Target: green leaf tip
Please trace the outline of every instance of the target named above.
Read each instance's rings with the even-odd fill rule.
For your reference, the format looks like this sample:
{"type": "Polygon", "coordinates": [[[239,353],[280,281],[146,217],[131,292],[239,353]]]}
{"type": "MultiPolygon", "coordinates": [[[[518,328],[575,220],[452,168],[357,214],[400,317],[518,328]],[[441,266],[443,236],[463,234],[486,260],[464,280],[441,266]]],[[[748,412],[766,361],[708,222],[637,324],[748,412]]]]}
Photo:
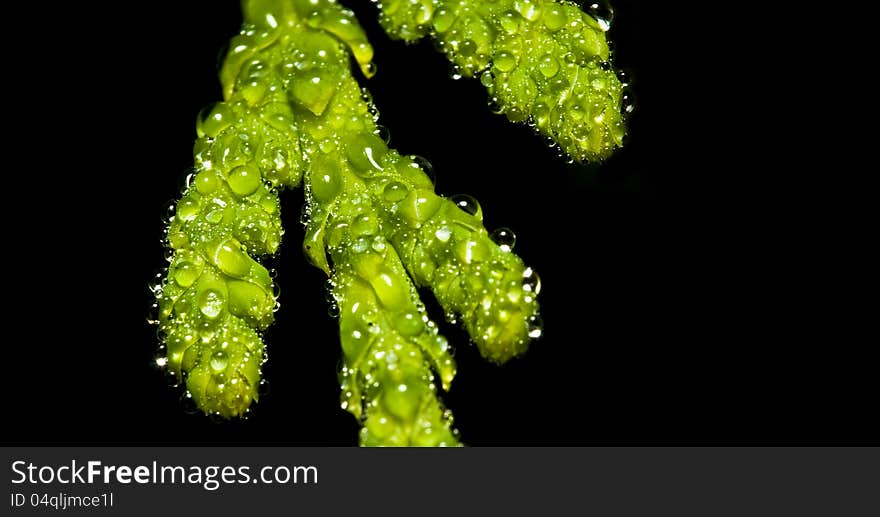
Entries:
{"type": "Polygon", "coordinates": [[[456,68],[453,76],[478,77],[489,93],[491,109],[514,122],[526,122],[559,146],[573,161],[601,161],[623,144],[626,131],[626,116],[633,106],[624,102],[626,84],[619,79],[612,66],[606,32],[610,27],[610,17],[586,14],[573,2],[549,0],[381,0],[380,5],[380,23],[390,36],[411,42],[430,35],[456,68]]]}

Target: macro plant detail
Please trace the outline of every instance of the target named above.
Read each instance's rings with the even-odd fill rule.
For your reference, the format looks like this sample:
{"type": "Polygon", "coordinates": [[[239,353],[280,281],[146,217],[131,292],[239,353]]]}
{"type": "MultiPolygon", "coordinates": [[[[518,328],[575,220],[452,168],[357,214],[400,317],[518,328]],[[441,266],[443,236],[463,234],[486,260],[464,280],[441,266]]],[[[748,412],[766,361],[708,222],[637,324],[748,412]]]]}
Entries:
{"type": "MultiPolygon", "coordinates": [[[[500,364],[526,352],[530,340],[542,334],[537,298],[541,286],[537,274],[514,253],[515,236],[505,227],[489,233],[483,225],[480,203],[465,194],[446,198],[434,192],[430,164],[421,157],[402,155],[388,146],[369,94],[352,74],[352,57],[366,79],[375,73],[372,47],[353,13],[332,0],[243,0],[243,30],[232,39],[219,74],[225,99],[204,109],[198,118],[193,173],[169,220],[165,241],[170,251],[169,268],[153,287],[163,354],[156,362],[186,386],[186,396],[204,413],[226,418],[245,416],[260,394],[261,368],[267,357],[261,334],[273,321],[279,302],[272,274],[255,257],[277,253],[282,235],[278,190],[303,185],[305,196],[303,251],[312,264],[327,274],[338,315],[343,364],[340,376],[342,407],[361,421],[361,445],[459,445],[450,414],[438,397],[438,389],[448,390],[457,371],[448,343],[428,315],[416,289],[428,288],[451,321],[460,320],[483,357],[500,364]]],[[[522,1],[383,1],[381,23],[391,34],[409,40],[431,33],[467,76],[478,73],[511,120],[531,120],[576,160],[604,158],[622,140],[621,85],[605,62],[608,49],[599,22],[567,3],[522,1]],[[510,37],[538,43],[514,53],[510,37]],[[507,31],[509,6],[515,9],[518,31],[507,31]],[[558,62],[555,74],[543,69],[546,54],[558,62]],[[505,51],[514,54],[520,65],[505,67],[505,51]],[[573,36],[578,31],[592,42],[589,50],[573,36]],[[564,93],[552,79],[566,80],[564,93]],[[543,119],[544,103],[554,106],[543,119]]]]}
{"type": "Polygon", "coordinates": [[[490,95],[490,108],[514,122],[527,122],[574,161],[603,159],[624,143],[626,115],[633,110],[631,98],[610,62],[610,50],[604,33],[611,27],[612,11],[603,1],[587,1],[585,5],[593,15],[588,15],[573,2],[550,0],[379,0],[381,25],[391,37],[410,42],[429,36],[454,65],[453,77],[478,77],[490,95]]]}

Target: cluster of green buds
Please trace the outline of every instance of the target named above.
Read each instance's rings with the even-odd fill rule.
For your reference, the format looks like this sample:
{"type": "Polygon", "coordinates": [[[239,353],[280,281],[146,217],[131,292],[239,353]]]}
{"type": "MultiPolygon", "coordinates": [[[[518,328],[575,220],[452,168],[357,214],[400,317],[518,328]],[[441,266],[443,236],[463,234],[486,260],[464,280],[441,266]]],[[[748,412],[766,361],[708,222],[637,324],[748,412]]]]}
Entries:
{"type": "MultiPolygon", "coordinates": [[[[199,114],[194,152],[195,170],[171,216],[166,235],[171,267],[155,286],[157,317],[164,352],[157,362],[185,384],[186,396],[203,412],[225,418],[245,415],[260,393],[261,367],[267,356],[261,334],[273,321],[279,298],[272,273],[254,258],[277,253],[282,235],[278,190],[304,185],[306,203],[304,252],[311,262],[328,275],[338,312],[343,364],[340,374],[342,407],[361,421],[361,445],[458,445],[450,414],[438,399],[438,389],[448,390],[457,370],[447,342],[427,313],[416,288],[430,289],[450,320],[460,320],[483,356],[499,364],[525,352],[531,339],[541,336],[537,299],[541,280],[513,251],[515,236],[505,227],[489,233],[483,226],[481,205],[467,195],[444,197],[435,192],[428,161],[416,156],[405,156],[390,148],[379,125],[369,93],[360,87],[349,64],[352,57],[367,79],[374,73],[373,50],[352,12],[331,0],[243,0],[243,29],[232,40],[220,73],[225,98],[199,114]]],[[[493,28],[478,38],[474,24],[494,20],[495,6],[511,3],[506,1],[455,2],[455,15],[445,27],[436,2],[387,1],[383,23],[413,37],[406,27],[424,27],[428,21],[463,60],[463,70],[477,70],[476,60],[494,56],[496,69],[505,38],[493,28]],[[431,6],[430,16],[419,25],[404,23],[421,6],[431,6]],[[459,23],[470,12],[479,13],[474,22],[459,23]],[[465,40],[475,45],[472,52],[462,52],[465,40]]],[[[548,83],[525,80],[536,93],[525,105],[509,84],[521,84],[532,69],[526,54],[516,56],[525,65],[517,75],[515,65],[497,77],[498,91],[511,108],[534,114],[538,100],[555,91],[548,83]]],[[[571,43],[545,24],[549,11],[544,11],[544,29],[526,29],[527,16],[511,34],[539,38],[550,50],[571,43]]],[[[590,136],[581,156],[603,156],[590,136]]],[[[600,126],[610,132],[621,120],[611,116],[600,126]]],[[[571,128],[571,118],[547,127],[571,128]]],[[[607,53],[603,38],[593,54],[607,53]]],[[[612,78],[599,66],[594,77],[612,78]]],[[[576,70],[590,68],[579,56],[576,70]]],[[[569,22],[561,35],[574,30],[569,22]]]]}
{"type": "Polygon", "coordinates": [[[598,1],[588,4],[592,15],[585,13],[574,2],[551,0],[380,0],[380,22],[390,36],[411,42],[430,35],[454,65],[453,77],[478,77],[490,95],[490,108],[515,122],[527,122],[575,161],[603,159],[624,142],[626,116],[633,108],[625,86],[611,65],[606,32],[611,26],[611,10],[598,1]]]}

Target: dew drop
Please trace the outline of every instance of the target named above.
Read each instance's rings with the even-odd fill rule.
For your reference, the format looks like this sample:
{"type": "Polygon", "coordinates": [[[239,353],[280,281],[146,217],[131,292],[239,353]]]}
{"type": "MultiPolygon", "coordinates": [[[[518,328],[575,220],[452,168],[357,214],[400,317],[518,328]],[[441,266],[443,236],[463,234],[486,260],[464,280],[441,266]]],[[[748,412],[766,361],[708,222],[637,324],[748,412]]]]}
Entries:
{"type": "Polygon", "coordinates": [[[436,184],[435,174],[433,165],[425,158],[421,156],[417,155],[411,155],[410,158],[413,164],[414,164],[424,172],[431,182],[432,184],[436,184]]]}
{"type": "Polygon", "coordinates": [[[466,213],[480,219],[482,218],[481,208],[479,202],[471,196],[466,194],[456,194],[449,199],[460,209],[466,213]]]}
{"type": "Polygon", "coordinates": [[[351,231],[353,235],[358,236],[374,235],[379,231],[379,223],[377,218],[375,215],[368,213],[363,213],[354,218],[351,224],[351,231]]]}
{"type": "Polygon", "coordinates": [[[533,293],[536,295],[540,293],[541,287],[541,283],[539,275],[530,267],[527,267],[523,273],[522,287],[524,291],[533,293]]]}
{"type": "Polygon", "coordinates": [[[230,172],[227,182],[231,190],[236,194],[243,197],[254,193],[259,187],[262,181],[259,170],[253,164],[248,164],[236,168],[230,172]]]}
{"type": "Polygon", "coordinates": [[[377,235],[373,240],[371,247],[373,251],[380,254],[384,252],[387,246],[385,240],[382,236],[377,235]]]}
{"type": "Polygon", "coordinates": [[[211,358],[210,364],[212,369],[215,371],[222,371],[226,369],[228,364],[228,358],[226,352],[219,350],[214,352],[211,358]]]}
{"type": "Polygon", "coordinates": [[[222,220],[223,216],[223,209],[216,209],[209,212],[205,215],[205,220],[213,224],[217,224],[222,220]]]}
{"type": "Polygon", "coordinates": [[[552,31],[558,30],[564,26],[567,16],[562,6],[552,5],[544,12],[543,20],[546,27],[552,31]]]}
{"type": "Polygon", "coordinates": [[[183,410],[184,413],[192,415],[197,414],[199,410],[196,402],[188,390],[180,399],[183,410]]]}
{"type": "Polygon", "coordinates": [[[500,19],[500,23],[502,27],[506,32],[511,33],[515,33],[519,28],[520,23],[521,19],[518,13],[511,10],[509,10],[501,14],[500,19]]]}
{"type": "Polygon", "coordinates": [[[409,337],[415,336],[421,333],[423,329],[423,321],[417,312],[413,311],[409,311],[399,315],[395,319],[395,327],[402,336],[409,337]]]}
{"type": "Polygon", "coordinates": [[[383,196],[387,202],[397,202],[403,200],[408,194],[408,188],[402,182],[392,181],[386,185],[383,191],[383,196]]]}
{"type": "Polygon", "coordinates": [[[539,18],[541,14],[541,8],[532,0],[515,0],[513,4],[514,7],[524,19],[533,22],[539,18]]]}
{"type": "Polygon", "coordinates": [[[499,71],[504,72],[508,72],[515,68],[517,61],[516,57],[510,52],[506,51],[499,51],[495,56],[493,61],[495,66],[499,71]]]}
{"type": "Polygon", "coordinates": [[[599,26],[604,31],[608,31],[611,27],[614,15],[613,9],[612,8],[607,0],[589,0],[584,11],[595,19],[599,26]]]}
{"type": "Polygon", "coordinates": [[[200,272],[197,266],[189,262],[181,262],[174,268],[173,277],[178,285],[185,288],[191,286],[199,276],[200,272]]]}
{"type": "Polygon", "coordinates": [[[504,113],[504,108],[495,96],[488,101],[487,105],[489,110],[494,114],[498,115],[504,113]]]}
{"type": "Polygon", "coordinates": [[[206,289],[201,295],[199,301],[199,310],[208,318],[213,319],[219,316],[223,309],[225,301],[220,293],[212,289],[206,289]]]}
{"type": "Polygon", "coordinates": [[[390,144],[391,137],[390,130],[386,126],[382,125],[376,125],[376,135],[383,140],[386,144],[390,144]]]}
{"type": "Polygon", "coordinates": [[[516,237],[513,231],[506,227],[502,227],[495,230],[491,233],[490,237],[503,251],[508,252],[514,248],[516,241],[516,237]]]}
{"type": "Polygon", "coordinates": [[[472,40],[468,39],[463,41],[459,46],[458,51],[461,55],[466,57],[475,54],[477,50],[477,44],[472,40]]]}
{"type": "Polygon", "coordinates": [[[487,70],[480,75],[480,81],[483,86],[487,88],[492,88],[494,85],[494,77],[491,71],[487,70]]]}
{"type": "Polygon", "coordinates": [[[266,379],[262,379],[258,384],[257,391],[260,396],[265,396],[270,393],[270,384],[266,379]]]}
{"type": "Polygon", "coordinates": [[[559,68],[559,64],[555,57],[550,53],[546,53],[541,59],[538,65],[539,70],[543,76],[547,78],[551,78],[555,76],[558,72],[559,68]]]}
{"type": "Polygon", "coordinates": [[[146,322],[150,325],[157,325],[160,323],[159,316],[159,304],[155,302],[151,304],[151,305],[146,317],[146,322]]]}
{"type": "Polygon", "coordinates": [[[450,77],[454,80],[460,80],[462,77],[461,71],[461,67],[456,64],[454,64],[450,66],[450,77]]]}
{"type": "Polygon", "coordinates": [[[626,114],[631,114],[635,110],[636,106],[636,102],[633,94],[631,90],[625,82],[623,89],[621,93],[621,113],[626,114]]]}
{"type": "Polygon", "coordinates": [[[535,339],[540,338],[543,334],[543,321],[539,315],[533,315],[529,320],[528,334],[530,338],[535,339]]]}
{"type": "Polygon", "coordinates": [[[435,237],[442,242],[448,242],[451,236],[451,232],[450,228],[446,226],[442,226],[435,231],[435,237]]]}
{"type": "Polygon", "coordinates": [[[166,223],[170,223],[174,218],[176,211],[176,203],[173,201],[167,201],[163,207],[162,214],[163,212],[162,220],[166,223]]]}
{"type": "Polygon", "coordinates": [[[434,29],[439,33],[446,32],[456,20],[456,16],[453,11],[443,8],[437,10],[433,18],[434,29]]]}
{"type": "Polygon", "coordinates": [[[232,124],[234,116],[228,105],[221,102],[211,104],[200,111],[197,122],[197,133],[199,137],[215,138],[224,129],[232,124]]]}
{"type": "Polygon", "coordinates": [[[319,28],[324,21],[324,18],[321,12],[316,10],[309,13],[306,17],[306,24],[313,28],[319,28]]]}

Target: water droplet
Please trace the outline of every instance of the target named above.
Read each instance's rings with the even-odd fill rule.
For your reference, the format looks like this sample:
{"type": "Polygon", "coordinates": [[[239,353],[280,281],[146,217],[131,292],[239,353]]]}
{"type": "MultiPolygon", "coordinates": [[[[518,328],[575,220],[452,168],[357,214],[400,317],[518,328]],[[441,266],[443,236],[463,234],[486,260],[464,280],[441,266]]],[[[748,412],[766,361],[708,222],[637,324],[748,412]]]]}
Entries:
{"type": "Polygon", "coordinates": [[[502,114],[504,111],[503,107],[496,97],[493,97],[488,101],[487,106],[491,113],[498,115],[502,114]]]}
{"type": "Polygon", "coordinates": [[[199,411],[198,407],[191,393],[188,390],[180,399],[183,410],[184,413],[192,415],[198,413],[199,411]]]}
{"type": "Polygon", "coordinates": [[[562,6],[557,5],[553,5],[548,7],[546,11],[544,12],[543,21],[545,25],[549,30],[554,31],[558,30],[564,26],[567,18],[566,14],[562,6]]]}
{"type": "Polygon", "coordinates": [[[161,298],[162,293],[163,289],[163,279],[160,274],[148,287],[151,292],[158,298],[161,298]]]}
{"type": "Polygon", "coordinates": [[[517,61],[516,57],[510,52],[506,51],[499,51],[495,56],[493,61],[495,66],[499,71],[504,72],[508,72],[515,68],[517,61]]]}
{"type": "Polygon", "coordinates": [[[362,236],[373,235],[379,231],[379,223],[377,217],[371,213],[364,213],[355,217],[351,224],[351,234],[358,237],[362,236]]]}
{"type": "Polygon", "coordinates": [[[173,277],[178,285],[185,288],[191,286],[200,275],[200,270],[195,264],[188,262],[181,262],[174,268],[173,277]]]}
{"type": "Polygon", "coordinates": [[[383,191],[383,196],[387,202],[397,202],[403,200],[408,194],[408,188],[402,182],[392,181],[386,185],[383,191]]]}
{"type": "Polygon", "coordinates": [[[436,11],[433,20],[434,29],[439,33],[446,32],[456,20],[456,15],[450,9],[441,8],[436,11]]]}
{"type": "Polygon", "coordinates": [[[247,165],[237,167],[230,172],[227,181],[230,188],[234,193],[242,197],[247,196],[255,192],[259,187],[262,181],[260,173],[256,166],[252,164],[245,164],[247,165]]]}
{"type": "Polygon", "coordinates": [[[513,33],[517,31],[521,22],[521,18],[517,12],[509,10],[501,14],[500,21],[501,26],[505,31],[509,33],[513,33]]]}
{"type": "Polygon", "coordinates": [[[442,242],[448,242],[451,236],[451,232],[450,228],[446,226],[442,226],[435,231],[435,237],[442,242]]]}
{"type": "Polygon", "coordinates": [[[425,158],[421,156],[417,155],[411,155],[410,160],[427,175],[432,184],[436,184],[435,174],[433,165],[425,158]]]}
{"type": "Polygon", "coordinates": [[[559,68],[559,64],[555,57],[550,53],[546,53],[541,59],[538,66],[540,72],[547,78],[551,78],[555,76],[558,72],[559,68]]]}
{"type": "Polygon", "coordinates": [[[625,79],[621,79],[622,90],[621,93],[621,113],[626,114],[630,114],[636,109],[636,101],[631,87],[631,83],[623,81],[625,79]]]}
{"type": "Polygon", "coordinates": [[[541,283],[540,278],[536,272],[531,267],[527,267],[523,273],[522,287],[524,291],[533,293],[536,295],[540,293],[541,287],[541,283]]]}
{"type": "Polygon", "coordinates": [[[214,352],[211,358],[210,364],[212,369],[215,371],[222,371],[226,369],[228,364],[228,358],[226,352],[219,350],[214,352]]]}
{"type": "Polygon", "coordinates": [[[223,209],[216,209],[212,210],[205,215],[205,220],[213,224],[217,224],[222,220],[223,216],[223,209]]]}
{"type": "Polygon", "coordinates": [[[490,70],[486,70],[480,77],[480,81],[483,86],[487,88],[492,88],[494,85],[494,77],[490,70]]]}
{"type": "Polygon", "coordinates": [[[390,130],[386,126],[382,125],[376,125],[376,133],[386,144],[390,144],[391,137],[390,130]]]}
{"type": "Polygon", "coordinates": [[[163,207],[162,212],[162,219],[166,224],[171,222],[174,218],[176,211],[176,205],[175,201],[167,201],[163,207]]]}
{"type": "Polygon", "coordinates": [[[384,252],[386,248],[386,244],[385,239],[381,236],[377,235],[373,240],[371,247],[374,251],[380,254],[384,252]]]}
{"type": "Polygon", "coordinates": [[[530,338],[535,339],[540,338],[543,334],[543,321],[539,315],[534,315],[529,319],[529,323],[528,334],[530,338]]]}
{"type": "Polygon", "coordinates": [[[482,219],[481,207],[478,201],[470,195],[464,194],[456,194],[449,199],[460,209],[466,213],[475,217],[482,219]]]}
{"type": "Polygon", "coordinates": [[[407,337],[411,337],[420,334],[424,328],[422,319],[418,313],[413,311],[408,311],[397,316],[395,320],[395,327],[402,336],[407,337]]]}
{"type": "Polygon", "coordinates": [[[197,124],[197,133],[200,138],[205,137],[214,138],[224,129],[232,124],[234,116],[228,104],[222,102],[218,102],[205,107],[199,114],[197,124]]]}
{"type": "Polygon", "coordinates": [[[453,80],[458,80],[462,78],[461,69],[460,65],[455,64],[451,64],[450,67],[450,75],[453,80]]]}
{"type": "Polygon", "coordinates": [[[222,295],[218,291],[211,289],[206,289],[201,295],[199,301],[199,310],[208,318],[213,319],[219,316],[223,309],[225,301],[222,295]]]}
{"type": "Polygon", "coordinates": [[[270,384],[266,379],[262,379],[258,384],[257,392],[261,397],[265,396],[270,393],[270,384]]]}
{"type": "Polygon", "coordinates": [[[240,245],[236,240],[230,238],[219,245],[214,252],[213,257],[213,262],[223,273],[236,278],[241,278],[247,275],[251,270],[253,261],[241,250],[240,245]]]}
{"type": "Polygon", "coordinates": [[[458,51],[461,55],[466,57],[474,54],[477,50],[477,45],[473,40],[468,39],[463,41],[459,46],[458,51]]]}
{"type": "Polygon", "coordinates": [[[508,252],[514,248],[516,241],[516,237],[513,231],[505,227],[497,229],[491,233],[490,237],[503,251],[508,252]]]}
{"type": "Polygon", "coordinates": [[[513,4],[514,7],[524,19],[532,22],[538,19],[541,14],[541,9],[534,0],[515,0],[513,4]]]}
{"type": "Polygon", "coordinates": [[[159,306],[157,302],[151,304],[146,317],[146,322],[150,325],[157,325],[160,323],[159,316],[159,306]]]}
{"type": "Polygon", "coordinates": [[[607,31],[610,29],[613,19],[614,13],[611,6],[607,0],[589,0],[584,10],[588,14],[594,18],[603,31],[607,31]]]}

